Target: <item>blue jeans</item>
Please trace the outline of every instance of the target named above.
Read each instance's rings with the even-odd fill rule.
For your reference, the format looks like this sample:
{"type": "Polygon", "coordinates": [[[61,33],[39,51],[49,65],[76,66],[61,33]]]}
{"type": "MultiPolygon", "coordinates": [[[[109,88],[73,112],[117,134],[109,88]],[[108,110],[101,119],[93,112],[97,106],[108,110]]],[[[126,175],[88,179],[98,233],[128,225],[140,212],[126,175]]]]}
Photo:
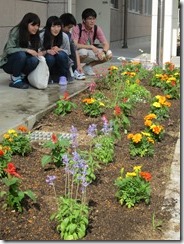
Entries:
{"type": "Polygon", "coordinates": [[[27,52],[21,51],[19,52],[18,52],[8,55],[8,62],[2,66],[3,69],[6,73],[11,74],[16,77],[20,76],[22,73],[26,75],[27,75],[33,71],[37,66],[39,62],[39,60],[35,57],[26,53],[27,52]]]}
{"type": "Polygon", "coordinates": [[[58,54],[54,55],[46,54],[45,57],[47,64],[49,68],[50,74],[56,75],[63,76],[67,77],[68,76],[69,68],[69,58],[67,54],[63,51],[60,51],[58,54]]]}

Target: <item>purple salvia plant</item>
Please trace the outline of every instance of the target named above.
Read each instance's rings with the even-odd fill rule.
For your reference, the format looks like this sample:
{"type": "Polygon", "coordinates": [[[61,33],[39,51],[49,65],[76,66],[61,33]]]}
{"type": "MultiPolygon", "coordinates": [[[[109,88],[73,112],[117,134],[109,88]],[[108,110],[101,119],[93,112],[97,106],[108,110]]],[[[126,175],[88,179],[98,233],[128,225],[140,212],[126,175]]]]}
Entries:
{"type": "Polygon", "coordinates": [[[97,125],[96,124],[93,124],[89,125],[87,132],[87,134],[91,136],[91,137],[95,137],[97,134],[97,125]]]}
{"type": "Polygon", "coordinates": [[[112,123],[109,123],[105,116],[102,117],[103,125],[103,126],[101,130],[104,134],[110,134],[113,130],[112,123]]]}
{"type": "Polygon", "coordinates": [[[77,129],[78,128],[75,128],[72,124],[70,132],[71,132],[72,147],[75,148],[77,148],[78,145],[77,138],[78,133],[76,132],[78,132],[77,129]]]}
{"type": "Polygon", "coordinates": [[[55,184],[53,183],[56,178],[56,176],[52,175],[54,176],[51,176],[47,175],[47,177],[46,181],[48,184],[53,186],[55,184]]]}

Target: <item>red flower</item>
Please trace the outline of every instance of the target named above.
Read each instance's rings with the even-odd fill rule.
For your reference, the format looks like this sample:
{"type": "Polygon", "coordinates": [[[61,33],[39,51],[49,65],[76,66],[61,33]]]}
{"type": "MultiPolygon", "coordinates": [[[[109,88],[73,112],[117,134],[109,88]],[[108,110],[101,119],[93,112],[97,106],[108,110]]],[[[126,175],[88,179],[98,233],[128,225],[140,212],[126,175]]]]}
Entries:
{"type": "Polygon", "coordinates": [[[10,174],[11,175],[13,175],[19,178],[21,178],[21,176],[16,172],[16,168],[13,163],[8,163],[7,168],[3,170],[6,172],[10,174]]]}
{"type": "Polygon", "coordinates": [[[68,92],[65,91],[64,94],[64,98],[62,99],[67,100],[69,99],[69,95],[68,92]]]}
{"type": "Polygon", "coordinates": [[[28,128],[27,127],[22,125],[23,126],[20,126],[17,128],[18,130],[26,133],[27,131],[28,133],[28,128]]]}
{"type": "Polygon", "coordinates": [[[52,141],[53,143],[57,143],[58,142],[58,138],[57,137],[53,132],[52,137],[52,141]]]}
{"type": "Polygon", "coordinates": [[[171,85],[174,86],[176,86],[176,82],[175,81],[171,81],[171,85]]]}
{"type": "Polygon", "coordinates": [[[121,108],[120,107],[116,105],[114,109],[114,114],[115,116],[119,116],[121,113],[121,108]]]}
{"type": "Polygon", "coordinates": [[[0,156],[4,156],[4,154],[3,150],[0,150],[0,156]]]}
{"type": "Polygon", "coordinates": [[[150,181],[152,177],[150,173],[148,172],[140,172],[140,176],[146,180],[146,181],[150,181]]]}

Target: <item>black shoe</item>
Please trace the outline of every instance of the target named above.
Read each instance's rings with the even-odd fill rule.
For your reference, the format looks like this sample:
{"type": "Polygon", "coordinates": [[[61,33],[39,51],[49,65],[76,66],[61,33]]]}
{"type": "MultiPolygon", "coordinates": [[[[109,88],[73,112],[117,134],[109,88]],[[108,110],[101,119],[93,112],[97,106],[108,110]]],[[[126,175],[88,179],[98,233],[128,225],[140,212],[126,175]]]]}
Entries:
{"type": "Polygon", "coordinates": [[[16,81],[11,81],[11,84],[10,82],[9,87],[12,87],[22,89],[28,89],[29,87],[29,85],[28,84],[23,82],[21,79],[17,79],[16,81]]]}

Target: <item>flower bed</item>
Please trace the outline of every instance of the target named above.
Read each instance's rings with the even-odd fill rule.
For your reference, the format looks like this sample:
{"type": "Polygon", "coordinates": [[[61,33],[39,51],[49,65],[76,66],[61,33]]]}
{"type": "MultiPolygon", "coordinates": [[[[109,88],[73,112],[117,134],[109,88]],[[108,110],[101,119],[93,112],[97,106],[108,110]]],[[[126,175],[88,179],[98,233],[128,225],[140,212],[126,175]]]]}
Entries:
{"type": "MultiPolygon", "coordinates": [[[[150,240],[163,238],[161,230],[166,229],[170,214],[162,208],[165,187],[168,181],[173,154],[179,128],[180,109],[179,100],[178,74],[171,64],[166,66],[170,76],[175,75],[178,94],[175,89],[167,95],[161,86],[158,79],[155,85],[155,77],[161,79],[157,72],[163,73],[163,70],[156,68],[149,72],[139,63],[129,63],[121,67],[110,67],[107,75],[96,80],[90,85],[89,89],[70,99],[67,94],[58,101],[55,110],[46,116],[34,128],[53,133],[49,142],[39,141],[31,142],[32,152],[25,139],[25,146],[20,142],[21,152],[17,149],[20,140],[16,140],[16,147],[12,147],[13,140],[9,140],[11,134],[15,136],[15,132],[7,133],[2,149],[3,167],[7,168],[5,155],[9,155],[8,161],[13,161],[16,166],[17,171],[22,177],[20,188],[24,190],[31,189],[37,196],[36,204],[26,197],[22,203],[24,211],[20,214],[9,206],[5,211],[1,210],[4,226],[2,232],[2,239],[11,240],[49,240],[72,239],[95,240],[150,240]],[[71,140],[59,139],[60,132],[71,133],[71,140]],[[4,147],[17,148],[13,155],[5,154],[4,147]],[[75,212],[64,211],[63,207],[72,205],[75,212]],[[15,220],[17,225],[11,228],[15,220]],[[150,83],[154,80],[154,86],[150,83]],[[126,171],[126,175],[121,174],[126,171]],[[9,217],[11,212],[11,222],[9,217]]],[[[6,178],[3,168],[1,168],[2,178],[6,178]]],[[[2,181],[2,186],[6,192],[7,190],[2,181]]],[[[6,200],[2,197],[2,206],[6,200]]]]}

